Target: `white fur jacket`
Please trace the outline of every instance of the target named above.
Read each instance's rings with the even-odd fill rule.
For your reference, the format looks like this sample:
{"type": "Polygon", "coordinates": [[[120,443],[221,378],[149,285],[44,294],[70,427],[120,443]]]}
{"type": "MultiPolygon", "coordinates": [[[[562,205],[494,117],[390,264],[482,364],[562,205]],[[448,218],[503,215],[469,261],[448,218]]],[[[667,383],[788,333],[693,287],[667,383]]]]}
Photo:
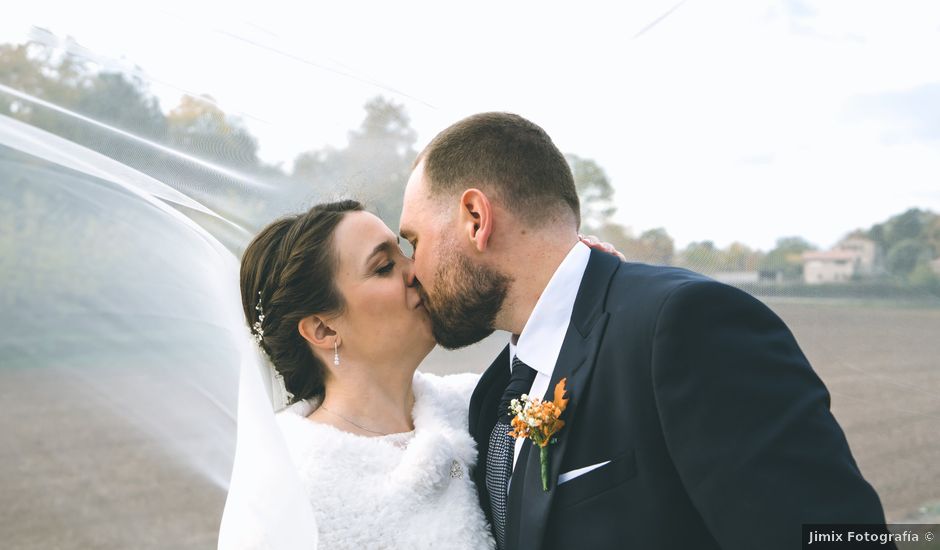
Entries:
{"type": "Polygon", "coordinates": [[[371,438],[352,434],[306,419],[317,403],[299,402],[277,413],[277,419],[306,492],[314,509],[319,535],[319,550],[352,549],[492,549],[494,543],[479,502],[470,470],[475,464],[477,451],[467,425],[469,399],[479,375],[465,374],[442,377],[418,372],[414,379],[415,406],[413,412],[415,431],[407,446],[395,445],[394,436],[371,438]]]}

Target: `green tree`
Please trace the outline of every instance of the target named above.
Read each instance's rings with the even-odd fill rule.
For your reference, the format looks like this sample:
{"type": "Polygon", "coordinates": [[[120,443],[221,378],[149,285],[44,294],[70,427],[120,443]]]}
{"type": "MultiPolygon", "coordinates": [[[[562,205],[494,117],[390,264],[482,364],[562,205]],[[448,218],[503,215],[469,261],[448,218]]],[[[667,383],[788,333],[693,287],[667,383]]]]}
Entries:
{"type": "Polygon", "coordinates": [[[758,264],[761,271],[780,273],[786,279],[799,279],[802,275],[802,253],[807,251],[816,250],[816,247],[801,237],[785,237],[778,240],[775,248],[768,253],[758,264]]]}
{"type": "Polygon", "coordinates": [[[940,277],[933,271],[928,262],[922,261],[915,266],[907,277],[907,282],[912,286],[918,289],[940,295],[940,277]]]}
{"type": "MultiPolygon", "coordinates": [[[[71,110],[86,92],[90,78],[86,67],[70,58],[55,59],[48,50],[34,43],[16,45],[6,44],[0,46],[0,72],[4,84],[28,96],[71,110]]],[[[70,122],[66,117],[29,99],[0,93],[0,112],[37,127],[62,135],[67,133],[64,127],[71,128],[74,124],[64,126],[62,122],[70,122]]]]}
{"type": "MultiPolygon", "coordinates": [[[[882,223],[874,225],[866,232],[866,236],[880,245],[882,249],[889,252],[895,246],[901,242],[910,239],[929,241],[932,247],[940,238],[940,216],[930,211],[913,208],[893,217],[882,223]]],[[[935,249],[935,254],[940,255],[940,249],[935,249]]]]}
{"type": "Polygon", "coordinates": [[[925,226],[923,233],[926,243],[931,249],[933,258],[940,258],[940,215],[933,215],[929,224],[925,226]]]}
{"type": "Polygon", "coordinates": [[[643,261],[655,264],[666,265],[672,263],[675,250],[674,240],[668,234],[664,228],[657,228],[644,231],[639,238],[639,242],[643,250],[643,261]]]}
{"type": "Polygon", "coordinates": [[[163,176],[169,167],[163,165],[176,161],[155,148],[128,137],[123,132],[209,160],[240,168],[261,168],[257,155],[257,140],[238,122],[205,99],[186,96],[167,116],[142,80],[115,72],[98,72],[92,66],[67,55],[55,54],[40,44],[30,43],[18,45],[0,45],[0,70],[5,84],[27,95],[52,104],[66,113],[27,99],[0,93],[0,112],[100,152],[143,171],[163,176]],[[102,123],[105,127],[86,122],[83,117],[102,123]]]}
{"type": "Polygon", "coordinates": [[[906,238],[892,246],[887,255],[886,260],[886,266],[889,272],[900,277],[908,277],[914,270],[918,264],[925,264],[932,259],[932,251],[931,247],[920,239],[914,238],[906,238]]]}
{"type": "Polygon", "coordinates": [[[582,232],[595,234],[599,232],[600,228],[608,224],[616,209],[613,203],[614,189],[606,173],[601,166],[591,159],[582,158],[574,154],[567,154],[566,158],[572,171],[573,176],[580,203],[582,232]]]}
{"type": "Polygon", "coordinates": [[[763,255],[760,251],[754,250],[742,243],[734,242],[723,251],[724,261],[724,270],[733,271],[758,271],[763,255]]]}
{"type": "Polygon", "coordinates": [[[910,209],[902,214],[893,218],[888,227],[888,237],[892,245],[904,240],[912,239],[916,239],[920,236],[925,225],[925,213],[917,209],[910,209]]]}
{"type": "MultiPolygon", "coordinates": [[[[0,81],[29,97],[0,94],[0,112],[100,153],[185,192],[233,222],[245,227],[254,227],[296,205],[309,203],[314,196],[312,189],[287,178],[278,166],[265,166],[257,156],[257,141],[239,120],[225,113],[206,98],[186,96],[171,112],[165,113],[142,79],[122,72],[103,72],[94,64],[36,43],[0,46],[0,81]],[[272,184],[261,197],[254,186],[245,184],[252,179],[272,184]],[[195,157],[232,170],[219,170],[188,158],[195,157]],[[166,147],[182,153],[178,156],[166,151],[166,147]]],[[[199,220],[197,215],[190,214],[205,226],[213,220],[199,220]]]]}
{"type": "Polygon", "coordinates": [[[149,94],[143,82],[138,79],[131,79],[120,73],[102,73],[89,80],[87,89],[75,101],[75,109],[85,116],[145,138],[161,141],[165,140],[167,129],[167,121],[156,98],[149,94]]]}
{"type": "Polygon", "coordinates": [[[169,143],[176,148],[206,160],[220,162],[226,165],[239,168],[256,167],[260,165],[257,154],[258,146],[256,138],[237,120],[229,116],[217,106],[209,96],[196,97],[185,95],[174,109],[170,111],[166,118],[169,143]]]}
{"type": "Polygon", "coordinates": [[[628,228],[616,223],[610,222],[598,227],[595,233],[582,230],[583,233],[593,235],[604,241],[611,243],[615,248],[626,256],[628,260],[635,261],[644,261],[644,250],[639,241],[631,232],[628,228]]]}
{"type": "Polygon", "coordinates": [[[341,149],[329,148],[303,153],[294,160],[293,178],[312,183],[326,195],[360,196],[391,227],[397,227],[400,215],[404,188],[410,173],[412,163],[417,153],[414,149],[417,133],[410,127],[410,120],[402,105],[381,97],[376,97],[365,104],[366,115],[359,128],[350,132],[347,146],[341,149]]]}
{"type": "Polygon", "coordinates": [[[716,247],[712,241],[707,240],[699,242],[692,242],[679,254],[679,265],[698,272],[707,273],[713,273],[722,270],[723,260],[723,256],[720,250],[716,247]]]}
{"type": "MultiPolygon", "coordinates": [[[[166,123],[157,101],[147,90],[142,81],[112,72],[95,73],[90,67],[67,56],[54,56],[39,44],[30,43],[18,45],[0,45],[0,74],[4,75],[3,83],[27,95],[47,102],[75,114],[149,138],[162,138],[166,130],[166,123]]],[[[0,98],[0,112],[67,138],[87,141],[89,145],[100,144],[102,131],[74,116],[67,115],[28,99],[2,94],[0,98]]]]}

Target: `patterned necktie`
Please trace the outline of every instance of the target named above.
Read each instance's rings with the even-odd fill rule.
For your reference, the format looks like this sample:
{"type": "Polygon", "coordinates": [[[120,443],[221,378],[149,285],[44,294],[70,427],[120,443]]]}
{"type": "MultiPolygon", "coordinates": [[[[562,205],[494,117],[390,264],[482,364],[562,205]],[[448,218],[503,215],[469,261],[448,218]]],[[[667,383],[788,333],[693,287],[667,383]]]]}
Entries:
{"type": "Polygon", "coordinates": [[[509,436],[511,416],[508,409],[510,401],[529,391],[537,372],[517,358],[513,358],[511,378],[500,401],[497,422],[490,435],[486,466],[486,485],[489,496],[496,539],[500,550],[506,550],[506,534],[508,485],[512,470],[515,439],[509,436]]]}

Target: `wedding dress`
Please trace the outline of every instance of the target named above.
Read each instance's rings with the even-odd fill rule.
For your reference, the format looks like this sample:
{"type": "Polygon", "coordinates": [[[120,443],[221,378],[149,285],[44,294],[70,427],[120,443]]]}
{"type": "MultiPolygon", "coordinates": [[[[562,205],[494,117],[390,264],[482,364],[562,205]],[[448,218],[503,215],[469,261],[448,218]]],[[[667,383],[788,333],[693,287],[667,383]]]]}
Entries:
{"type": "MultiPolygon", "coordinates": [[[[479,502],[470,472],[476,461],[476,448],[467,430],[467,403],[479,375],[463,374],[443,377],[417,372],[414,378],[415,405],[413,412],[415,431],[378,437],[362,437],[306,418],[319,406],[315,400],[299,401],[276,414],[277,431],[282,435],[308,505],[316,524],[320,550],[375,548],[403,549],[438,548],[477,550],[493,548],[494,543],[479,502]]],[[[239,490],[245,476],[262,499],[280,489],[276,484],[266,488],[267,471],[238,470],[239,461],[255,451],[240,447],[236,457],[236,469],[220,535],[219,549],[277,549],[281,538],[271,515],[250,517],[251,513],[238,507],[255,499],[239,490]]],[[[294,524],[284,529],[296,530],[294,524]]]]}

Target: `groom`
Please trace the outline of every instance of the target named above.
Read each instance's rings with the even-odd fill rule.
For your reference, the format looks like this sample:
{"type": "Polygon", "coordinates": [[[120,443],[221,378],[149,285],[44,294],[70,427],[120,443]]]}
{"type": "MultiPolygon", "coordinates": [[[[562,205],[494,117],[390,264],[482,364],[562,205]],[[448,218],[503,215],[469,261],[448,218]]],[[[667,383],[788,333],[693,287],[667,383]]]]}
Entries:
{"type": "Polygon", "coordinates": [[[569,166],[546,132],[528,120],[508,113],[484,113],[460,121],[438,134],[418,157],[405,192],[400,232],[414,247],[415,275],[438,342],[449,349],[469,345],[500,329],[513,334],[509,344],[484,373],[471,399],[469,427],[480,451],[475,476],[482,504],[501,549],[799,549],[803,523],[884,523],[880,498],[860,474],[841,429],[829,411],[830,396],[783,322],[763,304],[746,293],[687,270],[624,262],[578,243],[579,203],[569,166]],[[549,490],[543,490],[538,450],[528,441],[509,438],[507,403],[522,393],[551,399],[555,385],[566,377],[569,402],[561,418],[566,422],[550,448],[549,490]]]}

